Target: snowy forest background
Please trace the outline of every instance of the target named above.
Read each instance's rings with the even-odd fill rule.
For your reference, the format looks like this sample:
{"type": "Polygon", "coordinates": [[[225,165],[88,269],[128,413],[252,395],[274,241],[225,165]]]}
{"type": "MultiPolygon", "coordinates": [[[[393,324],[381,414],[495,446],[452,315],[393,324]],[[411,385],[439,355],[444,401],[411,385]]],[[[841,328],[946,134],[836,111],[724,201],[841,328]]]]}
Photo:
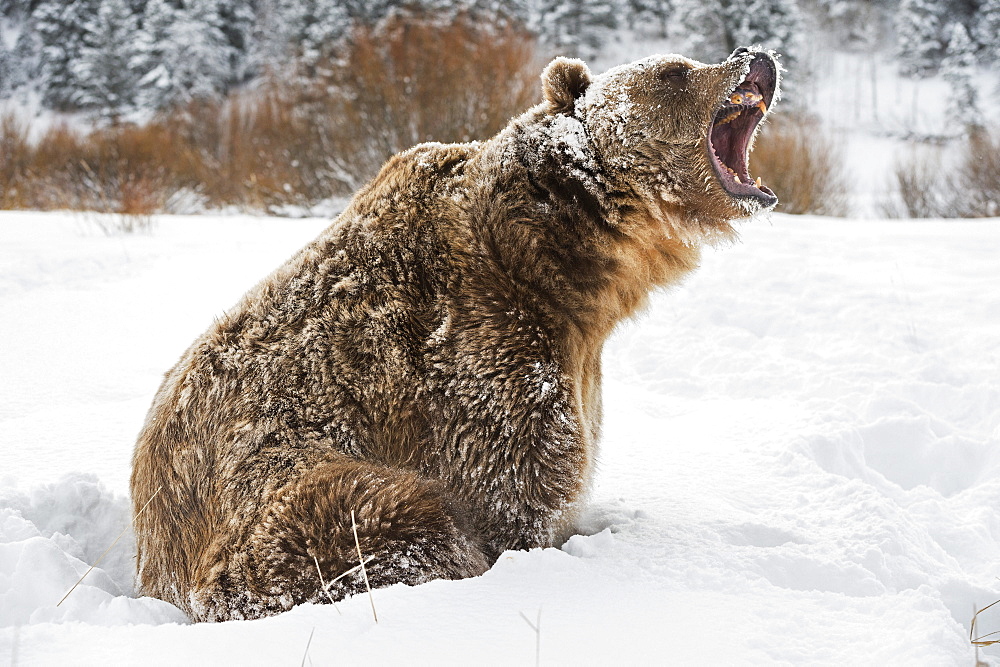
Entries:
{"type": "Polygon", "coordinates": [[[83,209],[141,215],[232,207],[281,214],[322,213],[367,180],[389,155],[424,140],[461,141],[488,137],[539,98],[537,76],[545,61],[555,55],[583,56],[595,71],[654,52],[679,52],[707,62],[721,61],[736,45],[756,43],[779,51],[788,70],[783,114],[768,126],[754,158],[755,169],[781,195],[784,212],[888,217],[971,217],[1000,215],[1000,161],[987,103],[1000,85],[1000,0],[541,0],[341,0],[0,0],[0,101],[0,208],[83,209]]]}

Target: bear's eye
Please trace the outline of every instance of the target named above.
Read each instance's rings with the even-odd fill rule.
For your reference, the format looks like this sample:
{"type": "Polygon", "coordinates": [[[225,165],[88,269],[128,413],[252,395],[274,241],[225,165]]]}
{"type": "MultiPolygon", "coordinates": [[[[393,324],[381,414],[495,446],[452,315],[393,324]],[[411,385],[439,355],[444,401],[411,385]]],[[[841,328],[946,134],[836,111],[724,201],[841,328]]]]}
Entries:
{"type": "Polygon", "coordinates": [[[687,76],[691,68],[681,65],[676,66],[668,67],[660,72],[660,77],[665,81],[676,83],[683,81],[687,76]]]}

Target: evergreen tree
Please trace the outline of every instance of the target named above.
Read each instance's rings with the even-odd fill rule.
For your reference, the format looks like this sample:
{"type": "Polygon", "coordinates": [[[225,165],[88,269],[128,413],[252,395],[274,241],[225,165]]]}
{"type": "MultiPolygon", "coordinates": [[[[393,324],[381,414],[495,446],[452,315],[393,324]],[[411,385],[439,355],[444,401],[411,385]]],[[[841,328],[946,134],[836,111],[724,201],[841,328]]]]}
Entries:
{"type": "Polygon", "coordinates": [[[183,7],[174,7],[166,0],[148,0],[142,33],[150,48],[145,56],[145,75],[142,80],[141,100],[144,106],[162,108],[197,98],[214,98],[224,94],[229,84],[233,57],[232,48],[221,29],[218,8],[213,0],[191,0],[183,7]]]}
{"type": "Polygon", "coordinates": [[[2,39],[0,39],[0,99],[4,99],[8,97],[13,88],[12,76],[13,72],[12,54],[6,47],[2,39]]]}
{"type": "Polygon", "coordinates": [[[980,58],[983,63],[990,65],[1000,63],[1000,0],[984,0],[974,18],[974,24],[973,35],[976,41],[980,58]]]}
{"type": "Polygon", "coordinates": [[[330,56],[337,43],[345,36],[352,22],[349,9],[342,4],[321,0],[277,0],[275,8],[277,24],[282,28],[280,34],[283,48],[310,67],[314,66],[322,59],[330,56]]]}
{"type": "Polygon", "coordinates": [[[904,76],[916,76],[936,72],[944,53],[942,6],[940,2],[933,0],[902,0],[897,11],[896,20],[897,55],[900,71],[904,76]]]}
{"type": "Polygon", "coordinates": [[[666,37],[668,33],[669,20],[674,10],[674,0],[626,0],[625,8],[627,13],[629,28],[634,29],[641,26],[655,26],[657,31],[661,36],[666,37]]]}
{"type": "Polygon", "coordinates": [[[602,0],[535,0],[529,11],[528,27],[538,34],[541,41],[557,48],[566,54],[593,58],[606,38],[609,31],[617,27],[617,17],[615,4],[602,0]]]}
{"type": "Polygon", "coordinates": [[[528,23],[530,11],[529,4],[530,0],[466,0],[461,4],[476,16],[483,16],[495,21],[518,24],[525,27],[528,23]]]}
{"type": "Polygon", "coordinates": [[[75,70],[75,64],[79,59],[85,28],[96,17],[98,0],[42,0],[36,7],[32,15],[34,27],[40,43],[39,60],[39,74],[44,103],[49,107],[60,108],[73,108],[75,93],[81,86],[75,70]]]}
{"type": "Polygon", "coordinates": [[[225,36],[229,47],[230,65],[229,83],[242,83],[255,74],[253,63],[250,57],[259,2],[255,0],[217,0],[216,5],[220,29],[225,36]]]}
{"type": "Polygon", "coordinates": [[[29,19],[23,26],[19,36],[10,55],[10,87],[15,90],[30,82],[39,80],[41,43],[38,33],[34,28],[32,19],[29,19]]]}
{"type": "Polygon", "coordinates": [[[78,58],[73,64],[73,72],[78,84],[72,96],[74,105],[81,108],[97,108],[103,115],[114,118],[133,107],[137,94],[143,48],[141,35],[138,30],[138,22],[127,0],[101,0],[97,13],[86,25],[78,58]]]}
{"type": "Polygon", "coordinates": [[[170,71],[164,59],[165,43],[169,36],[171,27],[175,20],[175,7],[167,0],[149,0],[146,6],[140,31],[140,40],[147,48],[138,67],[143,75],[140,82],[139,97],[140,106],[156,109],[167,107],[177,95],[170,71]]]}
{"type": "Polygon", "coordinates": [[[385,17],[390,11],[409,5],[413,6],[423,4],[419,2],[408,2],[404,0],[341,0],[337,3],[321,0],[317,0],[317,4],[322,5],[336,4],[345,11],[351,20],[362,22],[370,25],[385,17]]]}
{"type": "Polygon", "coordinates": [[[677,19],[689,36],[687,47],[693,57],[710,62],[718,61],[726,57],[739,46],[759,45],[783,54],[786,64],[793,62],[798,58],[798,41],[802,23],[800,15],[792,0],[678,0],[676,7],[677,19]]]}
{"type": "Polygon", "coordinates": [[[976,64],[975,47],[964,25],[960,23],[953,23],[950,30],[950,37],[941,69],[942,76],[949,83],[950,91],[948,102],[948,119],[957,123],[968,132],[982,127],[982,117],[978,107],[978,95],[972,79],[976,64]]]}

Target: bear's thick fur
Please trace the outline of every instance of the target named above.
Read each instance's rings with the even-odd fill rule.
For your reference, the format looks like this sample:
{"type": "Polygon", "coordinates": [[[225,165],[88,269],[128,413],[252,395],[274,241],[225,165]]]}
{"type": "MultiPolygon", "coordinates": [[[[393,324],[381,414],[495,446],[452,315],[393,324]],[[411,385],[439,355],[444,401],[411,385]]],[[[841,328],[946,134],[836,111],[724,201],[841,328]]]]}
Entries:
{"type": "MultiPolygon", "coordinates": [[[[756,127],[777,94],[778,66],[768,53],[740,48],[727,62],[709,66],[677,56],[655,56],[593,77],[581,61],[559,58],[542,73],[544,99],[487,142],[456,145],[423,144],[392,158],[325,232],[257,286],[201,336],[165,376],[137,442],[132,480],[140,591],[174,603],[196,620],[253,618],[328,599],[320,586],[359,564],[350,516],[353,511],[372,586],[474,576],[487,570],[502,551],[556,545],[571,534],[594,469],[601,424],[601,350],[616,323],[641,309],[651,288],[675,283],[698,265],[700,245],[734,237],[731,221],[774,206],[774,194],[750,180],[746,159],[756,127]]],[[[328,587],[333,599],[363,591],[362,575],[357,571],[328,587]]]]}

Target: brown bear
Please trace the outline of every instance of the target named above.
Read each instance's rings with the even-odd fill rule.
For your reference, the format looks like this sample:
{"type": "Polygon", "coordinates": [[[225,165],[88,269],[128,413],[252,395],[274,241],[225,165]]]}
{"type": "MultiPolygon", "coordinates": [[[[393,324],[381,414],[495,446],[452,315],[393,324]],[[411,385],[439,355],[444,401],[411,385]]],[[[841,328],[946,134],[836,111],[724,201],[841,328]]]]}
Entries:
{"type": "Polygon", "coordinates": [[[425,143],[392,158],[326,231],[253,289],[191,346],[165,378],[137,440],[131,483],[141,592],[172,602],[198,621],[252,618],[280,612],[300,603],[336,599],[365,590],[360,570],[328,583],[359,564],[351,512],[370,583],[374,587],[482,574],[504,550],[555,546],[570,535],[593,474],[601,425],[601,351],[615,324],[642,308],[651,289],[677,282],[698,265],[700,245],[734,238],[731,221],[774,207],[776,196],[748,173],[748,155],[756,129],[778,94],[779,67],[770,53],[742,48],[721,64],[706,65],[678,56],[654,56],[593,76],[582,61],[558,57],[542,73],[543,100],[486,142],[451,145],[425,143]]]}

